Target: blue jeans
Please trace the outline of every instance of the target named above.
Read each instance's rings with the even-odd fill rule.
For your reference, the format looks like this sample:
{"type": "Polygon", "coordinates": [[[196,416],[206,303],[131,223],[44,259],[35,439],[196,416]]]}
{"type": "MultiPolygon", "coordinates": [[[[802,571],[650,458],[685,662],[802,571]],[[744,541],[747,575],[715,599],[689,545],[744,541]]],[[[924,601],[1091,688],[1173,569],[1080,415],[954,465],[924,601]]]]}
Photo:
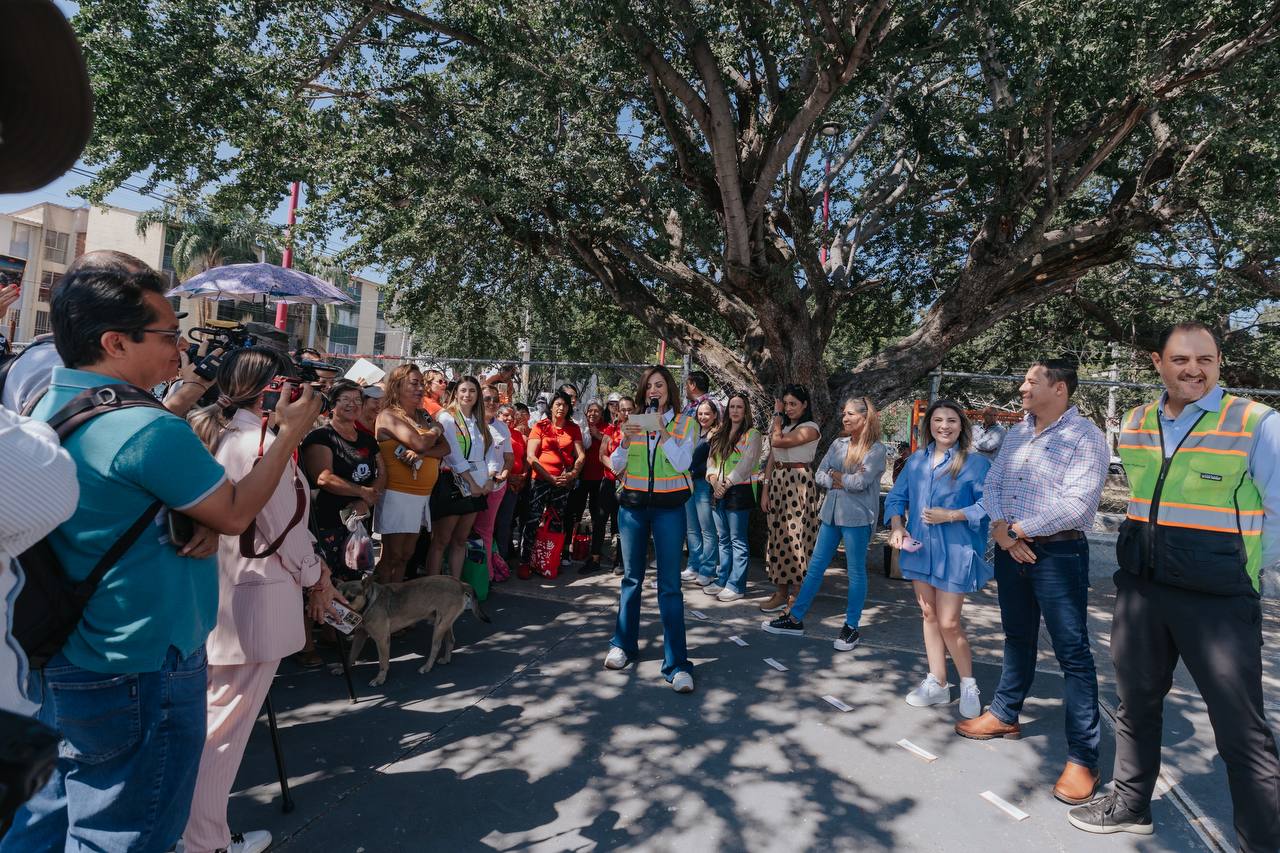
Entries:
{"type": "Polygon", "coordinates": [[[718,502],[713,511],[714,522],[718,539],[719,567],[715,582],[725,588],[738,593],[746,593],[746,578],[749,562],[749,545],[747,535],[750,514],[750,510],[725,510],[722,502],[718,502]]]}
{"type": "Polygon", "coordinates": [[[187,821],[206,733],[206,658],[203,646],[185,659],[172,646],[161,671],[137,674],[100,674],[75,666],[59,653],[29,679],[29,698],[42,704],[36,718],[60,731],[59,761],[49,782],[15,814],[13,827],[0,842],[1,853],[81,849],[162,853],[173,848],[187,821]]]}
{"type": "Polygon", "coordinates": [[[1002,549],[996,550],[995,571],[1005,641],[1002,675],[989,711],[1007,725],[1016,722],[1034,680],[1040,620],[1042,615],[1064,678],[1066,730],[1069,761],[1097,770],[1100,726],[1096,672],[1089,644],[1087,612],[1089,549],[1086,539],[1033,545],[1037,560],[1034,564],[1019,564],[1002,549]]]}
{"type": "Polygon", "coordinates": [[[687,542],[689,556],[687,567],[705,577],[712,577],[717,573],[718,555],[718,547],[711,503],[711,485],[704,479],[694,477],[692,495],[684,506],[687,542]]]}
{"type": "Polygon", "coordinates": [[[681,541],[684,536],[685,514],[683,507],[665,509],[624,507],[619,509],[619,526],[624,568],[615,633],[611,641],[612,646],[622,649],[630,660],[638,655],[639,623],[643,582],[647,565],[647,547],[651,533],[655,544],[657,568],[658,604],[664,632],[664,654],[663,675],[669,683],[678,671],[692,672],[693,664],[688,660],[680,572],[680,555],[681,541]]]}
{"type": "Polygon", "coordinates": [[[858,628],[867,593],[866,556],[873,525],[853,527],[840,527],[823,522],[820,527],[802,586],[789,612],[798,620],[802,620],[820,589],[824,575],[836,553],[839,542],[844,539],[848,576],[848,596],[845,623],[854,629],[858,628]]]}

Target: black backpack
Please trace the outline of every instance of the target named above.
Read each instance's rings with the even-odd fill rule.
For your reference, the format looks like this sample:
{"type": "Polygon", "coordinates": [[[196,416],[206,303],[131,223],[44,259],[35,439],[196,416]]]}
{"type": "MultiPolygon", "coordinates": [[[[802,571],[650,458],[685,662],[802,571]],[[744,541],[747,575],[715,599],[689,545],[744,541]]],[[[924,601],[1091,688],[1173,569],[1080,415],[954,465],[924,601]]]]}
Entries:
{"type": "MultiPolygon", "coordinates": [[[[164,504],[155,500],[98,562],[86,578],[77,582],[68,577],[46,537],[19,555],[17,562],[23,569],[25,580],[13,608],[13,635],[25,652],[32,669],[40,669],[60,651],[79,623],[84,610],[105,574],[138,539],[164,504]]],[[[112,384],[83,391],[61,408],[48,422],[63,442],[85,423],[105,413],[141,406],[164,408],[151,394],[128,384],[112,384]]]]}

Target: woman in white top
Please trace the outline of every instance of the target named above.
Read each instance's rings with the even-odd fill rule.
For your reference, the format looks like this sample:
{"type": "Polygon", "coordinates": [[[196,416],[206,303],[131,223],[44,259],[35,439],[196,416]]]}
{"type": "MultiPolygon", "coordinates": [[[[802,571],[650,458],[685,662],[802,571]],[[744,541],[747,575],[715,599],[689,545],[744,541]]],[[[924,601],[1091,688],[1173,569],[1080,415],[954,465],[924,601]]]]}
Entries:
{"type": "Polygon", "coordinates": [[[492,384],[486,384],[482,389],[483,422],[490,431],[491,443],[486,456],[487,471],[493,485],[486,499],[486,504],[477,515],[473,530],[482,542],[490,579],[496,581],[509,580],[510,572],[501,555],[493,551],[497,516],[506,496],[508,476],[512,468],[514,457],[509,429],[497,416],[500,401],[498,388],[492,384]]]}
{"type": "Polygon", "coordinates": [[[770,455],[766,468],[760,506],[768,520],[768,541],[765,564],[769,578],[776,586],[775,594],[760,606],[762,612],[777,612],[785,609],[798,590],[816,539],[819,522],[818,514],[820,497],[812,469],[820,435],[819,427],[812,419],[809,393],[804,386],[794,384],[784,387],[770,424],[770,455]]]}
{"type": "Polygon", "coordinates": [[[453,577],[460,579],[467,545],[477,514],[487,506],[488,495],[495,487],[489,473],[487,456],[494,441],[480,410],[480,384],[474,376],[464,376],[459,380],[449,405],[435,416],[449,445],[449,452],[442,461],[441,473],[431,497],[432,540],[428,554],[428,575],[441,574],[444,553],[447,548],[449,570],[453,577]]]}

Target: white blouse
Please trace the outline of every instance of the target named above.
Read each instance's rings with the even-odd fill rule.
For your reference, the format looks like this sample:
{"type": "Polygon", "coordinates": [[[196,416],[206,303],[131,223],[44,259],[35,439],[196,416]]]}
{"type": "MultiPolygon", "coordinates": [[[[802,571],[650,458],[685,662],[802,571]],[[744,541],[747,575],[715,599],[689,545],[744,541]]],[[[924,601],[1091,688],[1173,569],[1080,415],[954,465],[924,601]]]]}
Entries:
{"type": "Polygon", "coordinates": [[[797,429],[809,427],[820,435],[812,441],[796,446],[786,448],[776,447],[772,448],[773,458],[776,463],[812,463],[815,458],[821,431],[816,423],[812,421],[807,421],[792,426],[783,428],[783,433],[788,434],[797,429]]]}

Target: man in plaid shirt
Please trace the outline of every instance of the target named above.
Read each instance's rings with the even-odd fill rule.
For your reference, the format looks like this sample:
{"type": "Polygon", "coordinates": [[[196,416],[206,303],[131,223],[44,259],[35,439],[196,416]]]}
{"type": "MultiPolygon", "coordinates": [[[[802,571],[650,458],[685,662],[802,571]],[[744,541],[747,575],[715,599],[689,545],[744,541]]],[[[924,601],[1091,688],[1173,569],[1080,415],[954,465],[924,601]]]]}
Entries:
{"type": "Polygon", "coordinates": [[[1078,384],[1075,366],[1065,360],[1039,360],[1029,369],[1019,390],[1027,418],[1009,430],[985,481],[982,503],[992,521],[991,536],[997,545],[995,571],[1005,639],[1002,675],[991,705],[981,717],[956,724],[956,732],[977,740],[1019,736],[1018,716],[1034,679],[1040,623],[1042,615],[1065,680],[1067,763],[1052,791],[1056,798],[1073,805],[1089,801],[1097,790],[1100,725],[1096,672],[1088,638],[1087,609],[1089,550],[1085,532],[1092,528],[1111,456],[1103,432],[1069,402],[1078,384]]]}

